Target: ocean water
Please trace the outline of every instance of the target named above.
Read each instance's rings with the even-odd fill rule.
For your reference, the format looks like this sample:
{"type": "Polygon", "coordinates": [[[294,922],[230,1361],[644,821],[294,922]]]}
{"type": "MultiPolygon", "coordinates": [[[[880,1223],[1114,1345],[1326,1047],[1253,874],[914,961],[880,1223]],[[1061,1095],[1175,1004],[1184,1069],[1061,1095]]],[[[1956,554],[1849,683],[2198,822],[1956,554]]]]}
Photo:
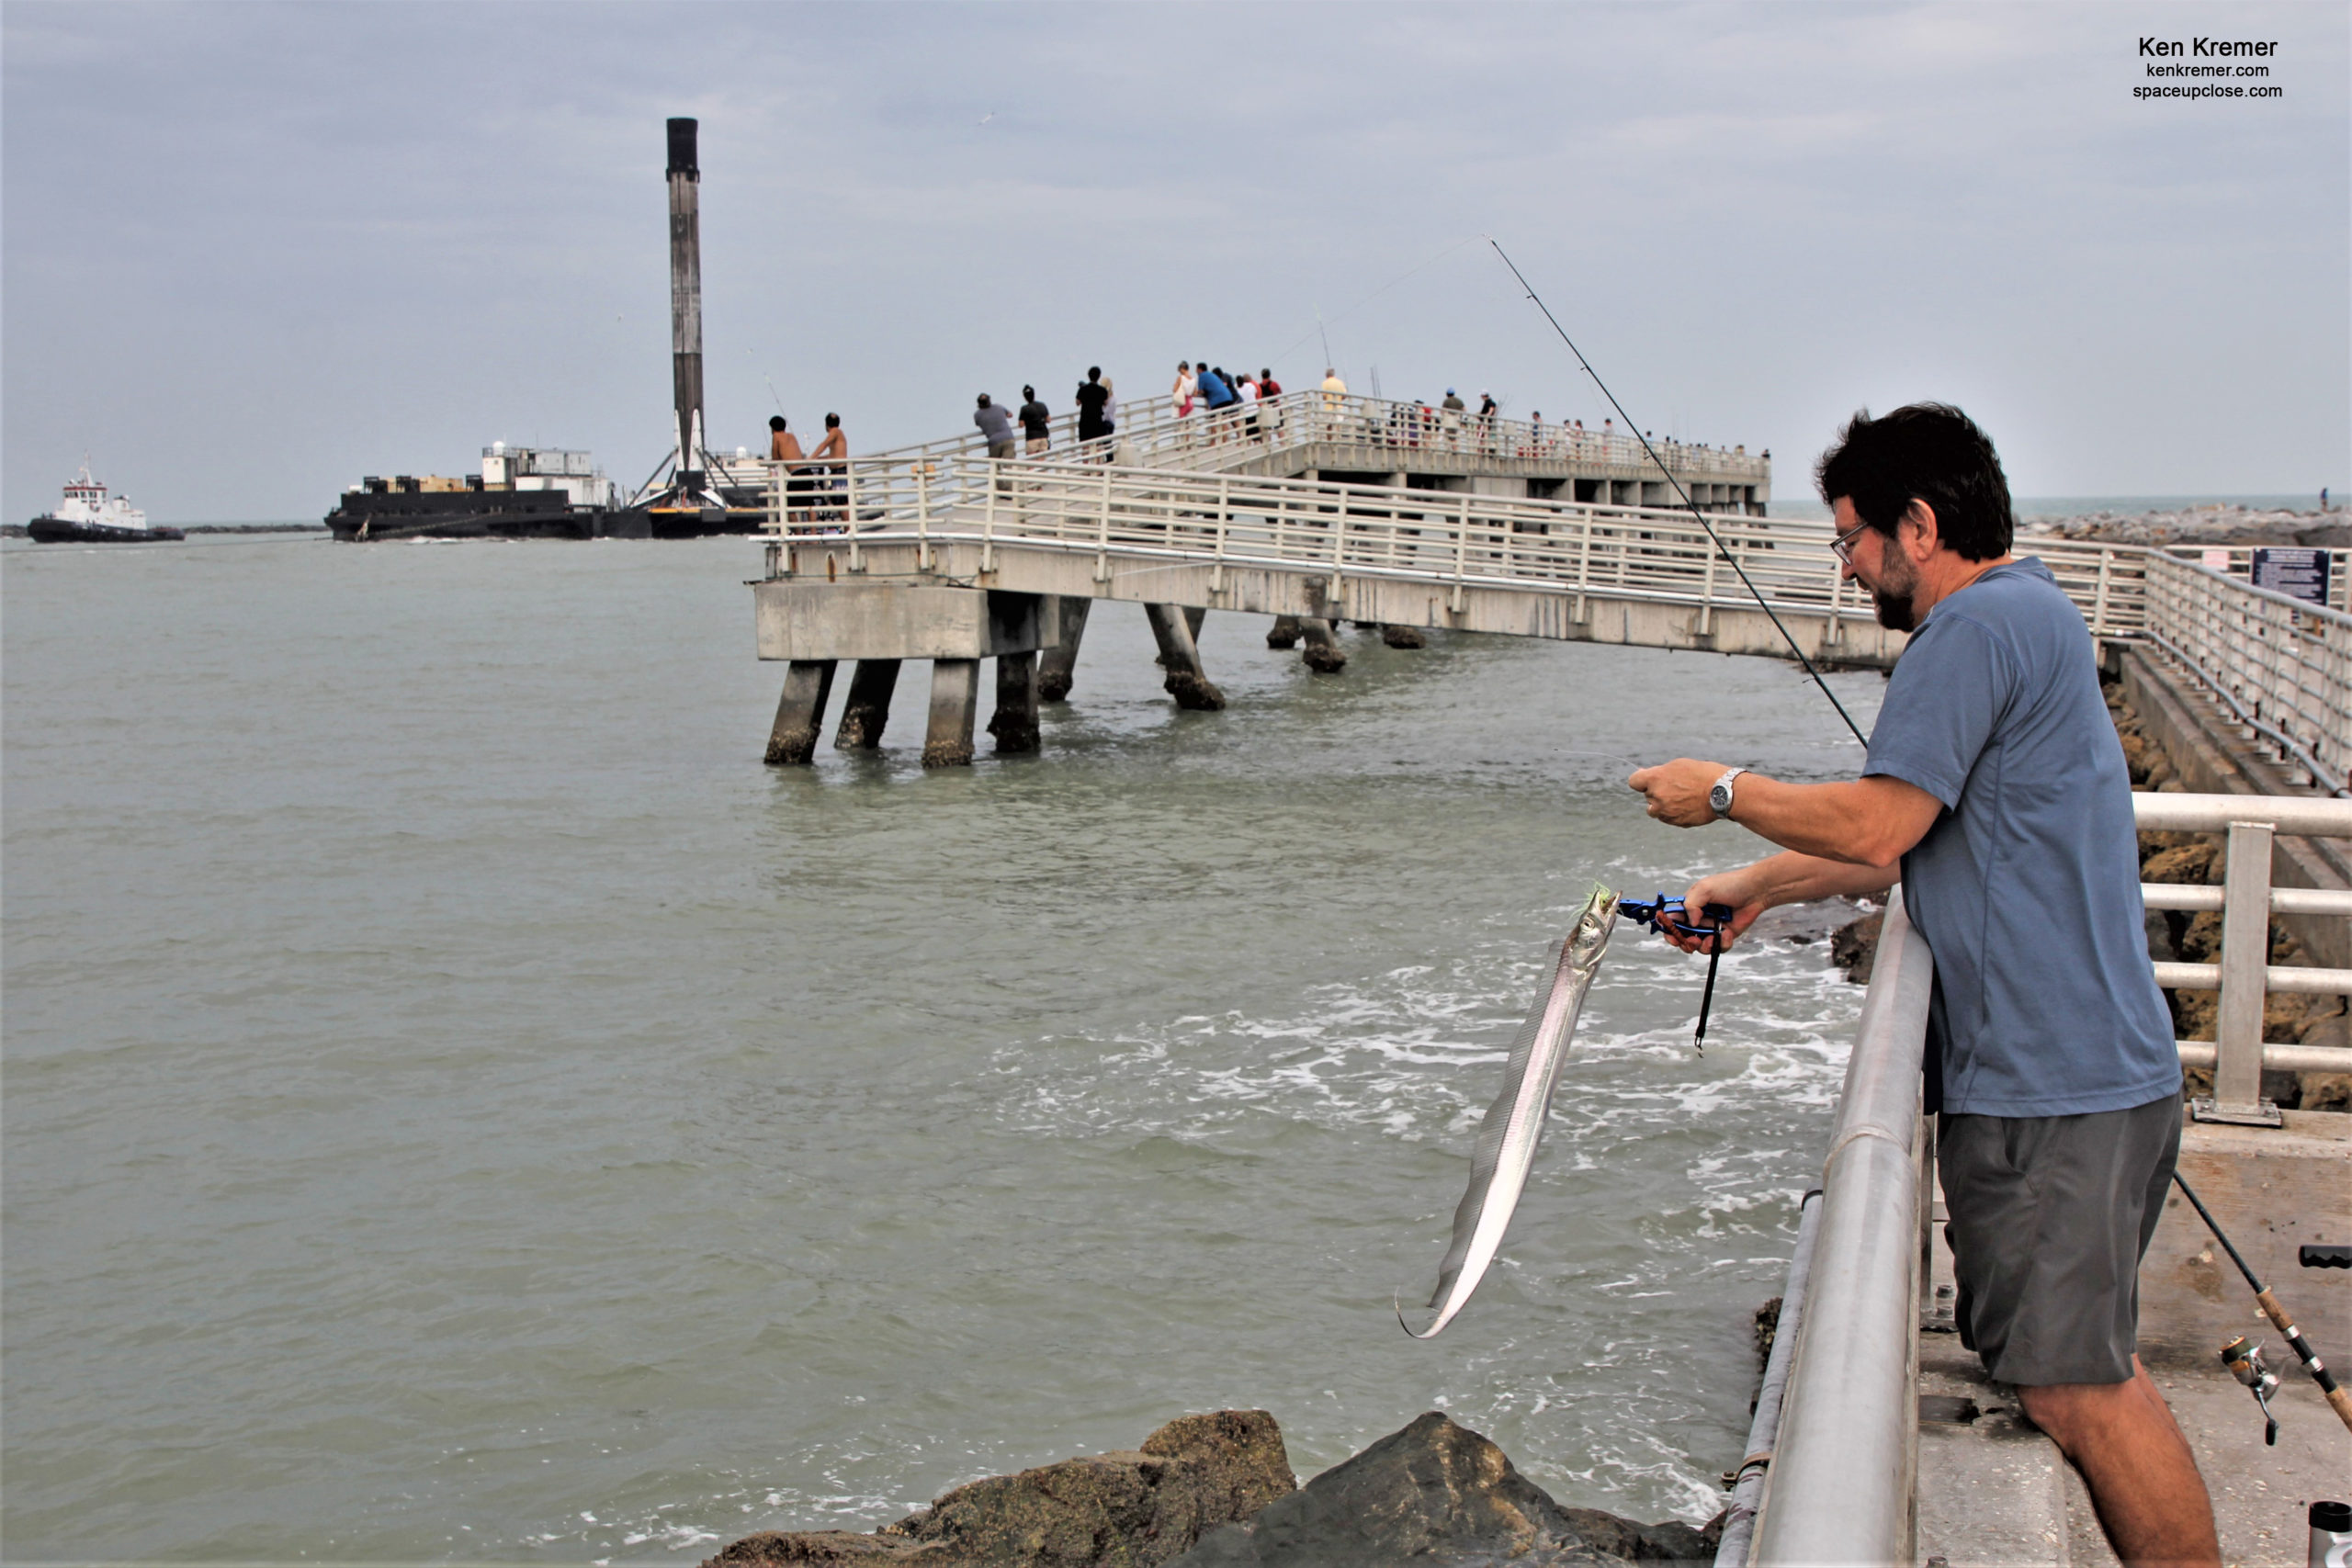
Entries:
{"type": "MultiPolygon", "coordinates": [[[[1555,1496],[1648,1518],[1708,1517],[1741,1450],[1755,1371],[1748,1315],[1779,1288],[1860,1002],[1814,942],[1729,955],[1704,1057],[1688,1044],[1704,966],[1622,929],[1595,987],[1512,1237],[1477,1300],[1437,1341],[1408,1340],[1392,1308],[1428,1296],[1482,1111],[1545,955],[1597,879],[1646,894],[1758,852],[1736,828],[1682,833],[1648,821],[1621,781],[1634,762],[1690,752],[1807,778],[1850,771],[1856,748],[1796,669],[1775,662],[1445,635],[1412,653],[1351,633],[1346,673],[1320,679],[1263,645],[1261,617],[1211,615],[1202,643],[1229,709],[1184,715],[1163,697],[1139,609],[1098,607],[1069,704],[1047,710],[1042,754],[926,776],[917,765],[924,668],[910,665],[884,752],[775,771],[759,760],[781,672],[752,657],[748,544],[382,545],[232,536],[137,548],[5,548],[5,1270],[0,1350],[9,1559],[690,1561],[755,1528],[873,1528],[973,1477],[1119,1447],[1185,1410],[1272,1409],[1305,1476],[1435,1407],[1496,1438],[1555,1496]]],[[[1865,724],[1881,680],[1832,677],[1865,724]]]]}

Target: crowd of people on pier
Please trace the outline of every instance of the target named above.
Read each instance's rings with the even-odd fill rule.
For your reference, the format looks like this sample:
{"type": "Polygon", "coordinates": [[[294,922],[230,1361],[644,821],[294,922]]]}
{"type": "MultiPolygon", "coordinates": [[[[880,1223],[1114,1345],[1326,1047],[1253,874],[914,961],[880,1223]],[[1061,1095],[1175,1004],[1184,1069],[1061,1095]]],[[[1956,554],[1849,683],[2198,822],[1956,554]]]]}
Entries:
{"type": "MultiPolygon", "coordinates": [[[[1726,450],[1619,430],[1611,417],[1591,430],[1578,418],[1548,423],[1539,410],[1525,420],[1507,419],[1493,393],[1482,388],[1475,407],[1451,386],[1440,400],[1356,397],[1335,367],[1327,367],[1319,384],[1284,404],[1285,389],[1269,367],[1235,373],[1204,357],[1179,361],[1165,408],[1146,409],[1143,436],[1182,446],[1273,442],[1299,417],[1315,428],[1291,433],[1305,439],[1532,460],[1638,461],[1645,443],[1671,467],[1694,455],[1745,457],[1744,446],[1726,450]]],[[[797,523],[841,516],[849,452],[839,414],[827,413],[819,446],[806,452],[781,412],[770,419],[769,461],[785,468],[786,509],[797,523]]],[[[1054,454],[1056,414],[1032,384],[1023,384],[1017,402],[978,392],[972,418],[989,459],[1045,458],[1054,454]]],[[[1075,455],[1080,460],[1119,461],[1122,408],[1113,382],[1096,365],[1089,367],[1073,392],[1075,455]]]]}

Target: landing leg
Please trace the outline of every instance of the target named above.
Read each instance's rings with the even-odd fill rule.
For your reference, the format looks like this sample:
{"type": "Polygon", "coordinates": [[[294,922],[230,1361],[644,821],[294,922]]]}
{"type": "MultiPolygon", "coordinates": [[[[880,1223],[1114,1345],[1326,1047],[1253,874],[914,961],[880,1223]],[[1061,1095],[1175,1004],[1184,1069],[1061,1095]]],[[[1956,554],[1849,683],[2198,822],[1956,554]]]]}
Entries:
{"type": "Polygon", "coordinates": [[[1040,654],[1039,697],[1044,702],[1065,702],[1073,683],[1074,668],[1092,600],[1079,596],[1062,596],[1059,604],[1061,642],[1040,654]]]}
{"type": "Polygon", "coordinates": [[[767,764],[801,766],[811,761],[838,661],[827,660],[793,660],[789,665],[764,758],[767,764]]]}
{"type": "Polygon", "coordinates": [[[978,693],[979,662],[976,660],[935,660],[933,664],[926,739],[921,763],[925,768],[968,766],[973,760],[974,714],[978,693]]]}
{"type": "Polygon", "coordinates": [[[854,671],[833,745],[841,750],[873,750],[879,748],[901,665],[899,660],[859,660],[854,671]]]}
{"type": "Polygon", "coordinates": [[[1190,616],[1182,607],[1165,604],[1146,604],[1147,615],[1159,648],[1159,661],[1166,671],[1165,688],[1182,708],[1203,711],[1221,710],[1227,704],[1222,693],[1205,678],[1190,616]]]}
{"type": "Polygon", "coordinates": [[[1338,646],[1331,621],[1319,617],[1300,617],[1300,625],[1306,646],[1302,660],[1316,673],[1335,673],[1345,667],[1348,655],[1338,646]]]}
{"type": "Polygon", "coordinates": [[[1040,750],[1038,716],[1039,678],[1039,655],[1034,651],[1001,655],[997,660],[997,706],[987,728],[995,739],[995,752],[1000,755],[1033,753],[1040,750]]]}

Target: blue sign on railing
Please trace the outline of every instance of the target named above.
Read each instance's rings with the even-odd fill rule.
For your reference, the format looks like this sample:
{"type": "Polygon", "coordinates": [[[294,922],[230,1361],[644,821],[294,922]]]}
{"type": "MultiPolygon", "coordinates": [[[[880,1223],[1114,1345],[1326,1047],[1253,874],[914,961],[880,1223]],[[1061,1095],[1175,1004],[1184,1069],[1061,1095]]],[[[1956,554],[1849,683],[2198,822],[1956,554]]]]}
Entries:
{"type": "Polygon", "coordinates": [[[2253,548],[2250,572],[2252,585],[2324,606],[2327,604],[2331,565],[2330,551],[2325,548],[2262,547],[2253,548]]]}

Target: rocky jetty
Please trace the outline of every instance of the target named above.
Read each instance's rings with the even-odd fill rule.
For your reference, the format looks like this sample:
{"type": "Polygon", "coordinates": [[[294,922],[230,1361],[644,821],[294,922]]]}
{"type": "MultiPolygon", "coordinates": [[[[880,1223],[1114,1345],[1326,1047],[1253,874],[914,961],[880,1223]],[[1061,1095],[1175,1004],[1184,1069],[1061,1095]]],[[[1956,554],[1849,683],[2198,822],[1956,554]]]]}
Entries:
{"type": "Polygon", "coordinates": [[[1149,1434],[1139,1450],[1080,1458],[956,1487],[925,1509],[868,1535],[843,1531],[764,1532],[736,1540],[703,1564],[703,1568],[761,1568],[769,1564],[910,1564],[927,1568],[1157,1568],[1187,1551],[1210,1528],[1254,1517],[1269,1504],[1296,1490],[1278,1425],[1266,1411],[1223,1411],[1181,1417],[1149,1434]]]}
{"type": "Polygon", "coordinates": [[[2292,546],[2352,548],[2352,526],[2340,512],[2264,511],[2216,504],[2177,511],[2154,511],[2132,514],[2101,512],[2064,517],[2036,517],[2021,520],[2020,532],[2027,541],[2035,536],[2144,546],[2292,546]]]}
{"type": "Polygon", "coordinates": [[[1685,1524],[1640,1525],[1602,1511],[1565,1507],[1521,1474],[1495,1443],[1432,1411],[1267,1507],[1250,1522],[1219,1527],[1177,1562],[1178,1568],[1550,1568],[1635,1562],[1711,1562],[1720,1525],[1702,1531],[1685,1524]]]}
{"type": "Polygon", "coordinates": [[[1711,1561],[1720,1521],[1701,1531],[1684,1524],[1640,1525],[1601,1511],[1563,1507],[1524,1478],[1491,1441],[1432,1412],[1298,1489],[1275,1418],[1269,1412],[1227,1410],[1182,1417],[1150,1434],[1139,1450],[1080,1458],[957,1487],[918,1514],[876,1531],[763,1532],[731,1542],[701,1568],[766,1568],[770,1565],[900,1564],[913,1568],[1208,1568],[1253,1564],[1272,1568],[1566,1568],[1569,1564],[1711,1561]]]}

